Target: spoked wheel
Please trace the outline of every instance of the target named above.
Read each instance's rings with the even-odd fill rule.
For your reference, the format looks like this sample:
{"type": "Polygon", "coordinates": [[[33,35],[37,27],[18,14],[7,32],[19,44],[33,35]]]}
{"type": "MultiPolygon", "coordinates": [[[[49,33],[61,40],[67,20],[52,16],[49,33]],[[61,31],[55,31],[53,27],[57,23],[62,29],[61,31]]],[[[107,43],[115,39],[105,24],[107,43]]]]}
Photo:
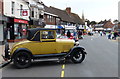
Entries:
{"type": "Polygon", "coordinates": [[[76,63],[80,63],[85,59],[85,55],[81,50],[75,49],[72,53],[70,57],[72,61],[72,62],[76,63]]]}
{"type": "Polygon", "coordinates": [[[14,65],[18,68],[26,68],[30,66],[31,64],[31,57],[29,53],[25,52],[18,52],[14,57],[14,65]]]}

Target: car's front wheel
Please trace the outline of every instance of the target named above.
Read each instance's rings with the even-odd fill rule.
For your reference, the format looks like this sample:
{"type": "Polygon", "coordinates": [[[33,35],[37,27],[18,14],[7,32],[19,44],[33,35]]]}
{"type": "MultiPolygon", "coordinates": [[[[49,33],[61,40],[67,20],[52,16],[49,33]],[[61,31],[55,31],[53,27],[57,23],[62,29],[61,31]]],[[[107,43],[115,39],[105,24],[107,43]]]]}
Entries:
{"type": "Polygon", "coordinates": [[[31,55],[29,53],[22,51],[20,52],[18,52],[14,57],[13,62],[14,60],[14,64],[17,68],[21,68],[20,69],[29,67],[31,64],[31,55]]]}
{"type": "Polygon", "coordinates": [[[85,55],[81,50],[77,49],[73,50],[73,51],[70,57],[72,61],[72,62],[76,63],[80,63],[85,59],[85,55]]]}

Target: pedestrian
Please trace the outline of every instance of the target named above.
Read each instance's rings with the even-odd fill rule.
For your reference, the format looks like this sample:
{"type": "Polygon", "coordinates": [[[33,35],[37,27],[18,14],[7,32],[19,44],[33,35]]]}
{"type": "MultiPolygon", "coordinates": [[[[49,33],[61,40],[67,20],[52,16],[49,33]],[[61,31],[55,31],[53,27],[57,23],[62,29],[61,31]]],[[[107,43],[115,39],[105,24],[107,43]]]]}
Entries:
{"type": "Polygon", "coordinates": [[[118,35],[119,34],[115,31],[113,35],[114,35],[114,40],[116,40],[116,38],[118,35]]]}
{"type": "Polygon", "coordinates": [[[74,29],[73,34],[73,36],[77,36],[77,33],[74,29]]]}
{"type": "Polygon", "coordinates": [[[73,32],[74,41],[77,37],[77,33],[75,29],[73,32]]]}
{"type": "Polygon", "coordinates": [[[71,35],[71,34],[69,30],[68,29],[67,36],[69,39],[71,35]]]}
{"type": "Polygon", "coordinates": [[[78,37],[79,39],[82,38],[82,31],[80,31],[82,30],[78,31],[78,37]]]}
{"type": "Polygon", "coordinates": [[[8,28],[4,28],[4,36],[5,44],[7,42],[8,32],[8,28]]]}
{"type": "Polygon", "coordinates": [[[106,32],[104,30],[103,34],[106,36],[106,32]]]}
{"type": "Polygon", "coordinates": [[[19,26],[18,29],[19,36],[21,39],[23,34],[22,33],[22,26],[19,26]]]}
{"type": "Polygon", "coordinates": [[[100,31],[100,35],[101,37],[103,33],[101,32],[103,31],[100,31]]]}
{"type": "Polygon", "coordinates": [[[109,31],[108,38],[108,39],[112,39],[111,38],[112,33],[110,32],[109,31]]]}

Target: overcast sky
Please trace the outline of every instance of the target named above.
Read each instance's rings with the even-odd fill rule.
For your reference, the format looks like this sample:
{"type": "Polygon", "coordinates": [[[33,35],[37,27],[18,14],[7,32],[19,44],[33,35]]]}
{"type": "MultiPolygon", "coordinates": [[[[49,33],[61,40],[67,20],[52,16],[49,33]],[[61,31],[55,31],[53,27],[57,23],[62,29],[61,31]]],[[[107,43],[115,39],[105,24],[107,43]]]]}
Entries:
{"type": "Polygon", "coordinates": [[[116,19],[118,19],[118,3],[120,0],[41,0],[44,4],[48,6],[52,6],[63,10],[67,7],[71,7],[72,12],[76,13],[77,14],[81,17],[82,16],[82,12],[84,13],[85,19],[89,19],[91,21],[98,21],[96,22],[103,20],[107,19],[107,20],[111,19],[112,21],[116,19]]]}

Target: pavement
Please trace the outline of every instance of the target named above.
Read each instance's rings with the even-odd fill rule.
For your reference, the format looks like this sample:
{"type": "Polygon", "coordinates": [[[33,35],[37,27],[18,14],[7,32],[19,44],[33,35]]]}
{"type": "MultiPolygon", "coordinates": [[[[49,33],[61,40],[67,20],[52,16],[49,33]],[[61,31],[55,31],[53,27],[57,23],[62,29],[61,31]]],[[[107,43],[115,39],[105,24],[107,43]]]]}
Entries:
{"type": "MultiPolygon", "coordinates": [[[[5,45],[0,45],[0,65],[3,61],[4,63],[4,61],[1,55],[3,54],[4,56],[4,53],[5,45]]],[[[14,43],[9,43],[10,49],[12,47],[14,43]]]]}

